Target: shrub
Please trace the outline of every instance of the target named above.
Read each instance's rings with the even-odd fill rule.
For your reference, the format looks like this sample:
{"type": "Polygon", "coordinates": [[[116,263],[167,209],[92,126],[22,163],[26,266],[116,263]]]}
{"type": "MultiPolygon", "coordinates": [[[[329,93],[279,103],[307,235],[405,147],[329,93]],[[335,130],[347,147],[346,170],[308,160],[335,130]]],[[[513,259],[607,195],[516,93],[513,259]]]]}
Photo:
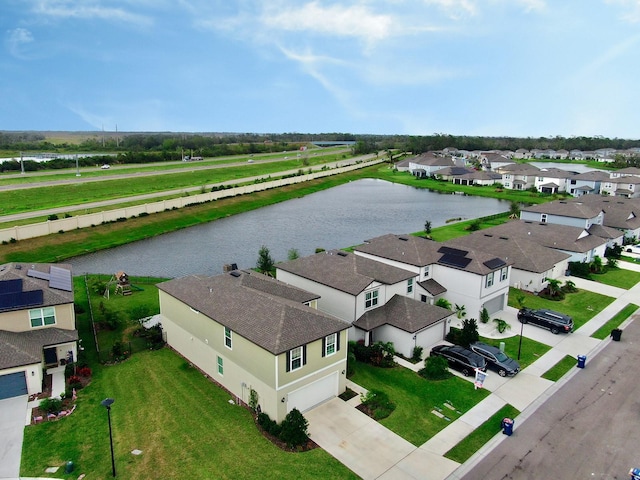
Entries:
{"type": "Polygon", "coordinates": [[[47,219],[50,221],[53,221],[58,220],[59,217],[55,214],[50,214],[52,215],[49,215],[47,219]]]}
{"type": "Polygon", "coordinates": [[[578,262],[569,262],[569,269],[572,275],[582,278],[591,279],[591,275],[590,266],[588,263],[578,262]]]}
{"type": "Polygon", "coordinates": [[[448,342],[459,345],[461,341],[461,333],[462,333],[460,329],[454,327],[453,326],[447,334],[445,338],[448,342]]]}
{"type": "Polygon", "coordinates": [[[91,369],[87,366],[83,367],[78,369],[78,375],[82,377],[89,377],[93,374],[92,373],[91,369]]]}
{"type": "Polygon", "coordinates": [[[411,357],[413,361],[418,362],[422,359],[423,348],[422,346],[418,346],[416,345],[413,349],[412,353],[412,357],[411,357]]]}
{"type": "Polygon", "coordinates": [[[448,363],[446,359],[442,357],[436,356],[430,356],[425,359],[425,367],[418,372],[418,374],[428,379],[433,380],[442,380],[450,377],[451,375],[448,369],[448,363]]]}
{"type": "Polygon", "coordinates": [[[290,448],[299,446],[305,444],[308,439],[308,422],[298,409],[295,408],[289,412],[283,421],[281,425],[280,439],[286,443],[290,448]]]}
{"type": "Polygon", "coordinates": [[[493,320],[496,324],[496,327],[499,333],[503,333],[507,330],[511,329],[511,325],[506,321],[502,319],[496,318],[493,320]]]}
{"type": "Polygon", "coordinates": [[[55,398],[46,398],[41,401],[39,407],[48,413],[55,413],[59,412],[62,408],[62,400],[55,398]]]}
{"type": "Polygon", "coordinates": [[[369,410],[370,414],[376,421],[387,417],[395,410],[396,406],[389,400],[388,396],[385,392],[378,390],[370,390],[365,394],[361,394],[361,403],[369,410]]]}
{"type": "Polygon", "coordinates": [[[480,321],[484,324],[488,323],[490,316],[488,310],[484,307],[483,306],[480,317],[480,321]]]}
{"type": "Polygon", "coordinates": [[[479,340],[477,321],[474,319],[463,319],[463,325],[460,337],[460,344],[466,348],[471,344],[479,340]]]}

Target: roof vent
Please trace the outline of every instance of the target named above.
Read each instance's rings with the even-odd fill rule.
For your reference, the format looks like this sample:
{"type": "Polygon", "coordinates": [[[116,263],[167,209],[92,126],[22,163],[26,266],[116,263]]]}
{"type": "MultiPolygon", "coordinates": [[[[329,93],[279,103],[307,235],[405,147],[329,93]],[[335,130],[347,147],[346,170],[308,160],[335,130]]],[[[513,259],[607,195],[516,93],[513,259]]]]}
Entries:
{"type": "Polygon", "coordinates": [[[230,275],[234,277],[236,277],[236,278],[241,276],[241,273],[239,272],[240,271],[234,270],[230,272],[230,275]]]}
{"type": "Polygon", "coordinates": [[[407,241],[409,240],[408,237],[404,236],[397,237],[400,239],[398,240],[407,241]]]}
{"type": "Polygon", "coordinates": [[[337,255],[344,257],[347,257],[348,255],[348,253],[343,251],[339,251],[338,250],[337,255]]]}

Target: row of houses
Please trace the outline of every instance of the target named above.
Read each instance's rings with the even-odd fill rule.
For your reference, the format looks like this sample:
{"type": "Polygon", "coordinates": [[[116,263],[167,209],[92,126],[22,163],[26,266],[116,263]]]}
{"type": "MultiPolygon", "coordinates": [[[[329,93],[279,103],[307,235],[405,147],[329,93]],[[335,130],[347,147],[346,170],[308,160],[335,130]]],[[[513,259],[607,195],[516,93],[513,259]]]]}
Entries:
{"type": "Polygon", "coordinates": [[[435,152],[429,152],[401,161],[395,167],[400,171],[406,171],[420,178],[432,177],[462,185],[490,185],[499,184],[506,189],[517,190],[528,190],[533,189],[539,192],[548,194],[565,193],[575,197],[590,194],[601,194],[619,197],[633,198],[640,197],[640,168],[631,167],[611,172],[600,170],[594,170],[582,173],[556,168],[540,168],[527,163],[514,163],[511,159],[499,154],[484,154],[479,162],[481,168],[469,166],[468,159],[435,152]]]}
{"type": "Polygon", "coordinates": [[[605,162],[612,162],[616,156],[621,156],[627,158],[640,155],[640,147],[634,147],[626,149],[603,148],[590,151],[585,151],[578,149],[567,150],[565,149],[526,149],[522,148],[514,151],[469,151],[451,147],[443,149],[443,153],[468,158],[482,158],[483,156],[496,154],[507,158],[524,159],[583,160],[593,160],[605,162]]]}
{"type": "MultiPolygon", "coordinates": [[[[443,243],[413,235],[389,234],[367,240],[350,252],[334,250],[276,264],[276,279],[248,270],[232,270],[219,275],[191,275],[159,284],[160,319],[168,344],[241,401],[257,396],[261,409],[279,422],[294,408],[303,411],[346,390],[347,346],[350,340],[371,344],[378,341],[392,342],[399,353],[410,357],[416,345],[426,350],[444,339],[455,320],[455,312],[437,305],[439,298],[464,308],[469,318],[477,318],[485,308],[492,318],[498,318],[507,305],[509,286],[537,292],[545,287],[549,278],[558,278],[566,274],[570,261],[589,262],[605,253],[605,248],[640,236],[640,200],[592,195],[523,208],[519,219],[443,243]]],[[[0,266],[0,398],[40,392],[46,371],[76,359],[78,334],[75,325],[71,267],[64,265],[10,263],[0,266]]]]}

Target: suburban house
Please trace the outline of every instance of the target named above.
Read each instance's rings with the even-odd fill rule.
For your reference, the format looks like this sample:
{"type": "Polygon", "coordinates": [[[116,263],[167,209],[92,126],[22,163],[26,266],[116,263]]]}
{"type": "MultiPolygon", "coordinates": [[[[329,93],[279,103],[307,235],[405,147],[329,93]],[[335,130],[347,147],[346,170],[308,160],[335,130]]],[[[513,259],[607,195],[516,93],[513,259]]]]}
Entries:
{"type": "Polygon", "coordinates": [[[556,279],[565,274],[568,267],[569,254],[543,246],[528,238],[499,236],[495,235],[488,230],[483,230],[448,241],[447,244],[463,249],[479,250],[499,256],[505,260],[512,263],[509,282],[510,286],[536,293],[544,289],[547,285],[547,278],[556,279]]]}
{"type": "Polygon", "coordinates": [[[602,182],[601,187],[601,193],[606,195],[618,197],[631,198],[636,198],[640,197],[640,176],[630,175],[614,177],[602,182]]]}
{"type": "Polygon", "coordinates": [[[576,197],[580,197],[589,194],[600,194],[602,182],[607,181],[610,177],[608,173],[597,170],[590,171],[578,174],[570,178],[568,183],[567,192],[576,197]]]}
{"type": "Polygon", "coordinates": [[[576,175],[572,172],[556,168],[542,168],[538,173],[535,179],[535,183],[534,184],[537,190],[542,193],[553,194],[567,191],[568,184],[569,180],[576,175]]]}
{"type": "MultiPolygon", "coordinates": [[[[9,263],[0,266],[0,399],[24,395],[32,395],[42,392],[46,372],[76,360],[78,335],[76,327],[71,266],[67,265],[9,263]]],[[[55,395],[63,392],[51,392],[55,395]]]]}
{"type": "Polygon", "coordinates": [[[591,206],[596,209],[601,209],[604,213],[603,225],[618,230],[628,239],[637,239],[640,235],[640,200],[635,198],[613,197],[602,195],[586,195],[570,201],[578,201],[591,206]]]}
{"type": "Polygon", "coordinates": [[[349,322],[351,329],[349,335],[350,340],[363,340],[367,345],[377,341],[393,342],[397,352],[410,357],[415,346],[421,346],[425,349],[442,340],[448,332],[450,318],[454,312],[415,299],[419,289],[417,272],[338,250],[333,250],[275,265],[278,280],[319,294],[318,309],[349,322]]]}
{"type": "Polygon", "coordinates": [[[581,202],[585,197],[578,199],[572,199],[568,201],[560,200],[538,205],[522,208],[520,218],[527,221],[538,221],[542,223],[550,223],[562,225],[576,226],[586,229],[590,234],[605,239],[609,248],[615,244],[622,245],[623,241],[624,233],[619,230],[604,225],[605,212],[595,204],[581,202]]]}
{"type": "Polygon", "coordinates": [[[509,279],[512,262],[505,261],[501,256],[475,250],[455,248],[447,242],[441,243],[420,237],[388,234],[367,241],[354,249],[356,255],[389,265],[412,271],[418,277],[414,294],[423,302],[433,302],[440,296],[453,304],[464,305],[468,315],[477,318],[484,307],[491,314],[501,311],[507,306],[509,279]]]}
{"type": "Polygon", "coordinates": [[[304,411],[345,391],[348,323],[315,309],[319,296],[255,272],[234,270],[225,274],[214,276],[192,275],[158,284],[162,327],[169,345],[240,400],[249,403],[251,392],[257,393],[259,408],[278,423],[294,408],[304,411]]]}
{"type": "Polygon", "coordinates": [[[591,233],[586,228],[535,221],[521,220],[513,220],[503,224],[483,230],[483,233],[493,234],[496,238],[505,237],[510,239],[517,238],[529,239],[545,247],[552,248],[571,255],[569,262],[590,262],[597,256],[603,258],[608,241],[591,233]]]}
{"type": "Polygon", "coordinates": [[[535,187],[535,182],[541,170],[529,164],[510,164],[499,168],[496,171],[502,175],[502,183],[505,188],[516,190],[527,190],[530,188],[535,187]]]}
{"type": "Polygon", "coordinates": [[[432,176],[436,172],[447,167],[454,167],[456,162],[449,156],[445,156],[432,152],[428,152],[419,155],[409,160],[409,171],[415,176],[422,178],[432,176]]]}

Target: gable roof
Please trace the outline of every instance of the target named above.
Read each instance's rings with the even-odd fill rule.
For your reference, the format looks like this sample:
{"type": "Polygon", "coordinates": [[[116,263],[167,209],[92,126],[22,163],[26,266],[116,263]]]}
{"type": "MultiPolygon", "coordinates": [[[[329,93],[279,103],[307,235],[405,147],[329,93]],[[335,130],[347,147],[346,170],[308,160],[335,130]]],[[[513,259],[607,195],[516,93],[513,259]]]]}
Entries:
{"type": "Polygon", "coordinates": [[[575,177],[576,173],[554,167],[550,168],[545,168],[540,169],[538,173],[538,177],[549,178],[571,178],[575,177]]]}
{"type": "Polygon", "coordinates": [[[366,331],[370,331],[385,324],[390,325],[410,333],[415,333],[429,326],[441,321],[455,313],[450,310],[422,302],[400,295],[396,294],[383,306],[367,311],[358,319],[353,324],[353,325],[366,331]]]}
{"type": "Polygon", "coordinates": [[[229,328],[241,336],[275,355],[279,354],[348,328],[349,323],[302,304],[292,298],[317,298],[317,296],[288,285],[255,272],[241,271],[234,271],[226,274],[215,276],[192,275],[157,284],[159,289],[213,320],[229,328]]]}
{"type": "Polygon", "coordinates": [[[569,252],[584,253],[601,246],[607,242],[604,239],[590,234],[584,228],[555,224],[534,222],[522,220],[513,220],[506,223],[484,230],[482,232],[509,238],[521,238],[530,239],[540,245],[569,252]]]}
{"type": "Polygon", "coordinates": [[[640,228],[640,199],[634,198],[615,197],[599,195],[584,195],[576,199],[572,200],[588,204],[605,212],[603,222],[604,226],[625,230],[634,230],[640,228]]]}
{"type": "Polygon", "coordinates": [[[575,175],[572,179],[576,180],[587,181],[605,181],[611,178],[610,177],[609,173],[599,170],[592,170],[575,175]]]}
{"type": "Polygon", "coordinates": [[[374,282],[388,285],[392,285],[415,277],[415,273],[350,253],[338,250],[331,250],[276,265],[277,270],[282,270],[347,293],[356,296],[374,282]]]}
{"type": "Polygon", "coordinates": [[[426,152],[415,157],[411,159],[411,163],[428,166],[455,166],[455,164],[451,157],[447,156],[437,155],[432,152],[426,152]]]}
{"type": "Polygon", "coordinates": [[[428,279],[417,283],[421,286],[421,287],[431,295],[435,297],[436,296],[446,292],[448,290],[434,279],[428,279]]]}
{"type": "Polygon", "coordinates": [[[51,327],[21,332],[12,332],[0,330],[0,369],[8,369],[41,362],[43,357],[43,351],[44,347],[75,341],[79,339],[77,330],[65,330],[55,327],[51,327]]]}
{"type": "Polygon", "coordinates": [[[65,264],[30,264],[16,262],[0,265],[0,312],[22,310],[26,308],[52,306],[73,303],[74,299],[74,294],[72,286],[72,266],[65,264]]]}

